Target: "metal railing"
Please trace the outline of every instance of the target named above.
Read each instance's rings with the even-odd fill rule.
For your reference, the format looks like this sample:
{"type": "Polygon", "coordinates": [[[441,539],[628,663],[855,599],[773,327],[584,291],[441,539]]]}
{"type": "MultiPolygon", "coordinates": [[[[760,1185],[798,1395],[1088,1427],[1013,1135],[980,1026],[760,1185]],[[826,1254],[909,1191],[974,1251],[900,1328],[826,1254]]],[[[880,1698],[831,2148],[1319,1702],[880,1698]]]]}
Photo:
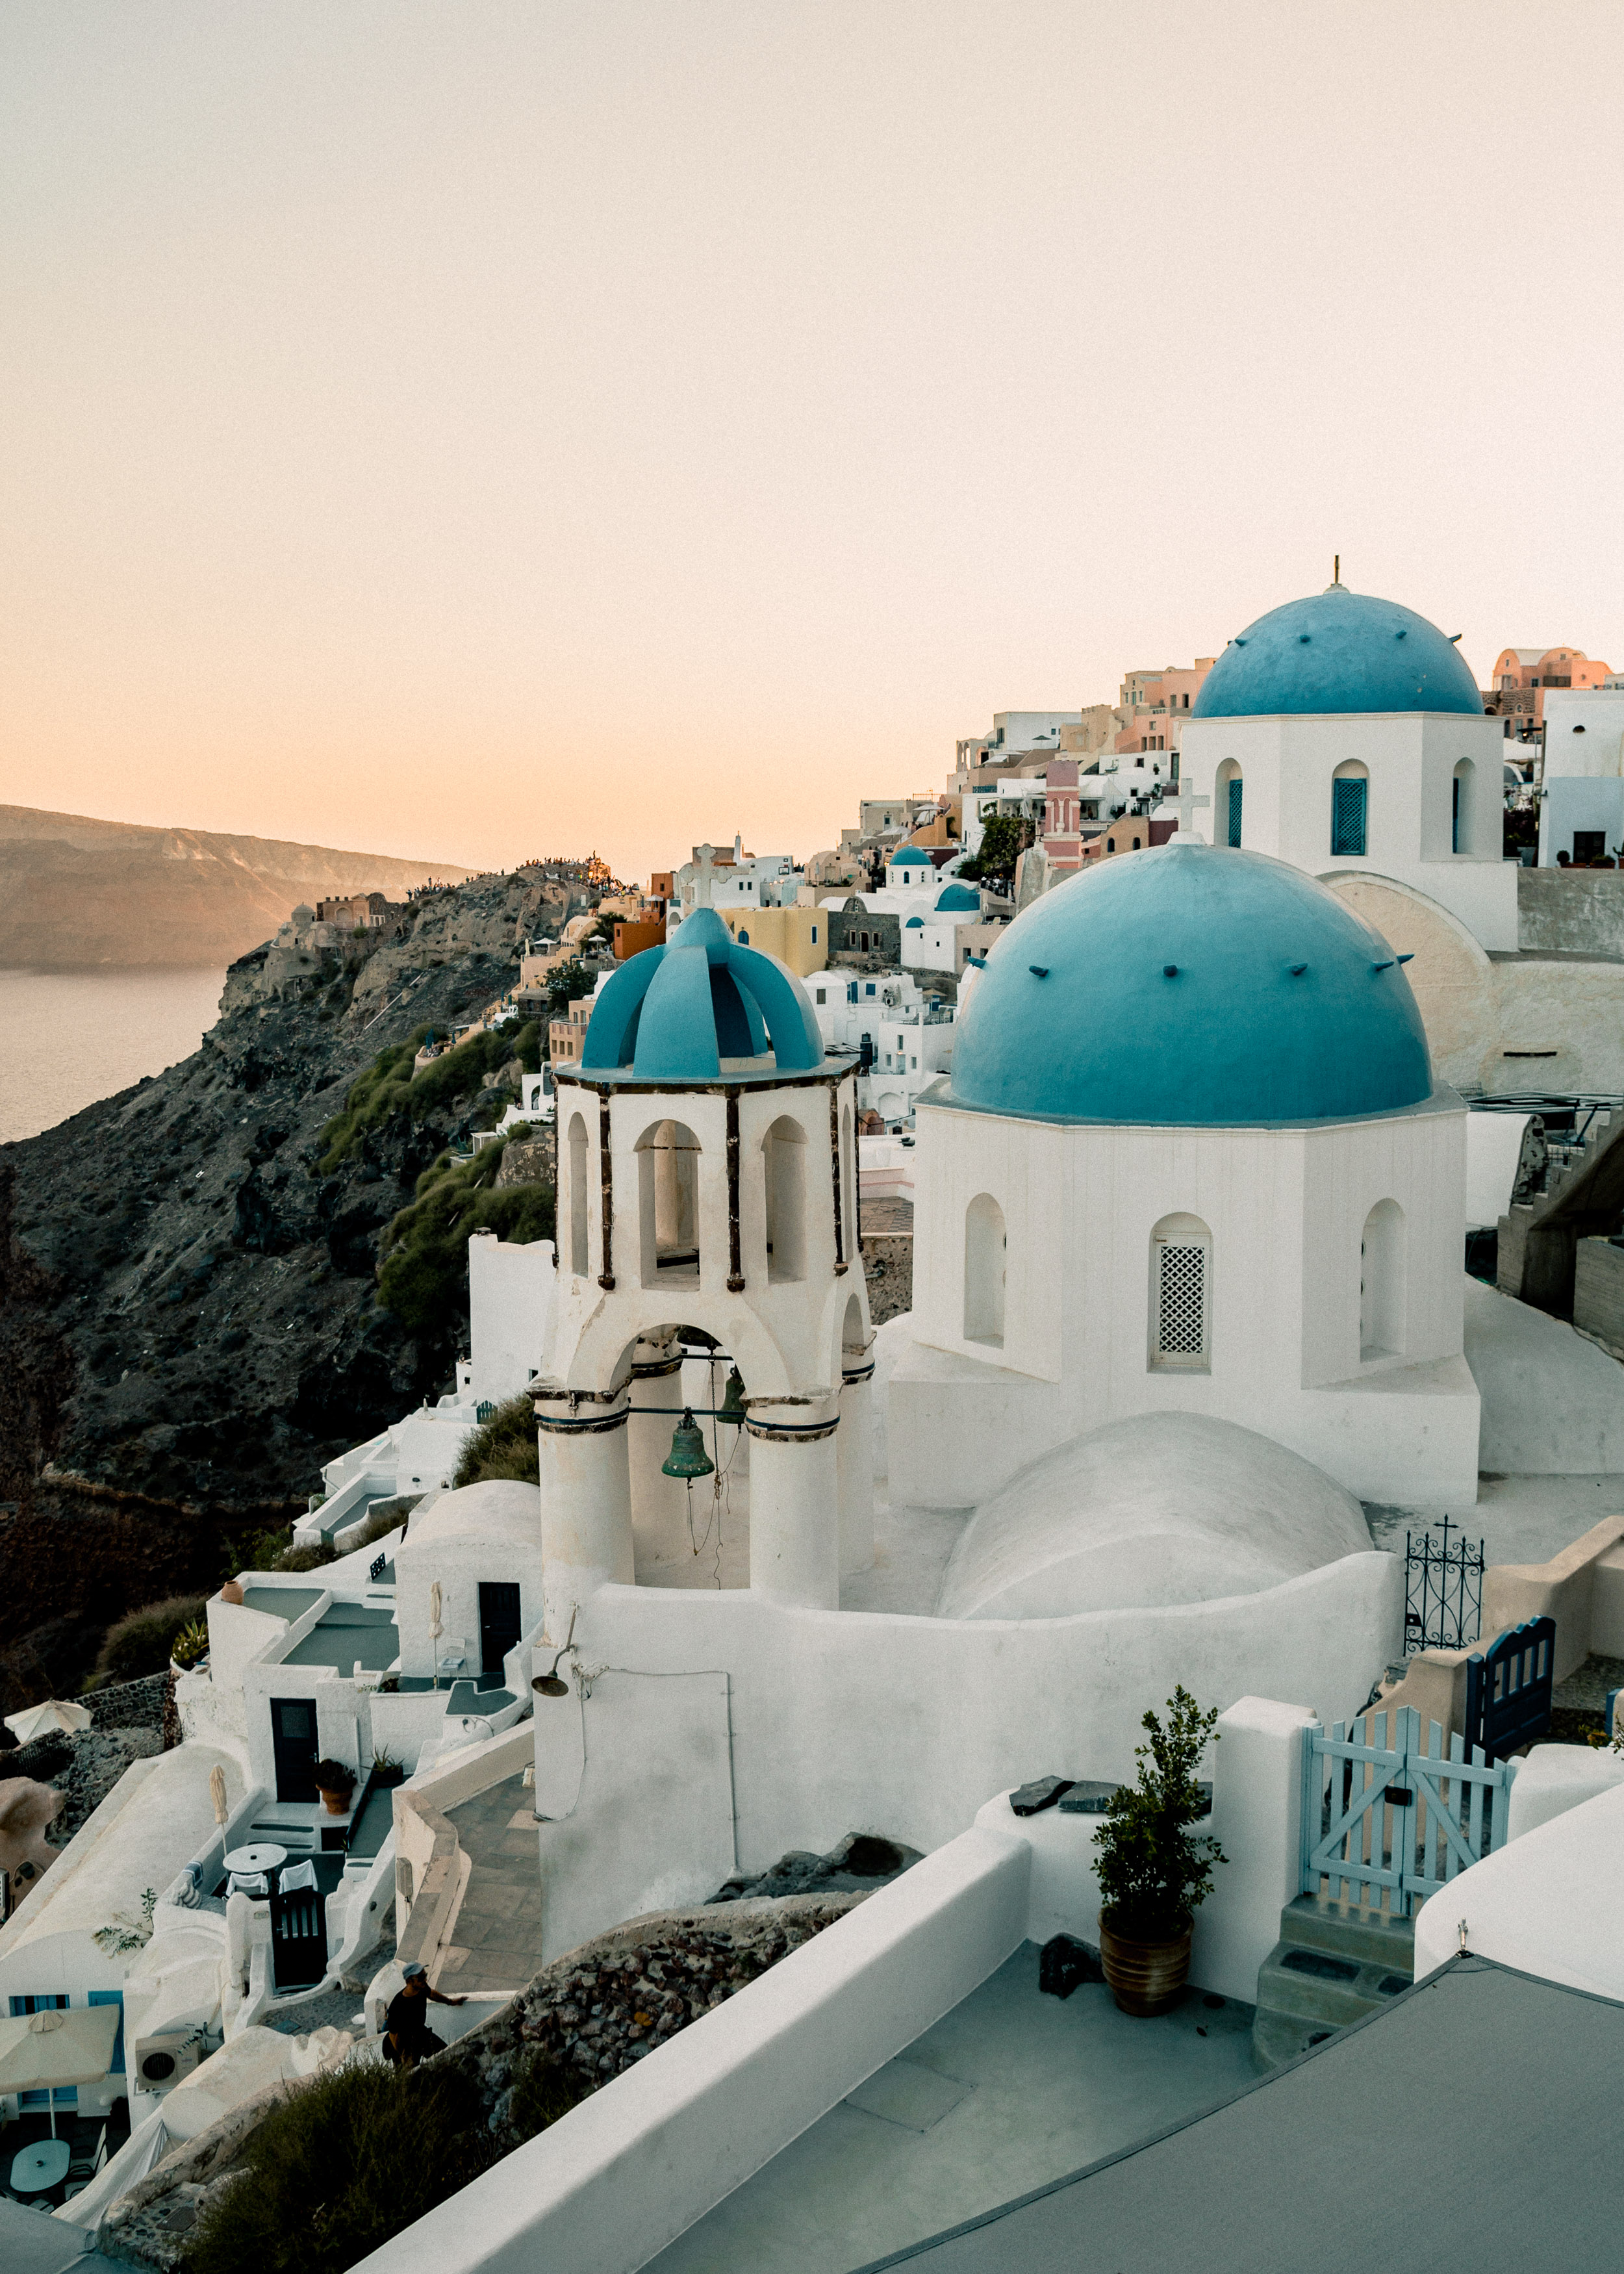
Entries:
{"type": "Polygon", "coordinates": [[[1407,1654],[1425,1649],[1459,1649],[1479,1638],[1483,1583],[1485,1562],[1482,1540],[1470,1540],[1462,1533],[1451,1540],[1452,1523],[1446,1516],[1440,1525],[1441,1539],[1435,1542],[1430,1531],[1419,1536],[1406,1532],[1406,1582],[1405,1645],[1407,1654]]]}

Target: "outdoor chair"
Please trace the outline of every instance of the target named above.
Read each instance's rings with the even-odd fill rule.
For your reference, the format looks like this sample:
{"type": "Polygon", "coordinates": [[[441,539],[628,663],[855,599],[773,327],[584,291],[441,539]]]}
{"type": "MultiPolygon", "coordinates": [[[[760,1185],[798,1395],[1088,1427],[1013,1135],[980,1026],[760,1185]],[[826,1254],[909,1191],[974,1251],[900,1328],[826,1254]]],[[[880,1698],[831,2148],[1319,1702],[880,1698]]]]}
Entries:
{"type": "Polygon", "coordinates": [[[70,2162],[64,2192],[64,2200],[81,2193],[107,2161],[107,2127],[104,2122],[93,2150],[83,2150],[72,2157],[70,2162]]]}
{"type": "Polygon", "coordinates": [[[442,1639],[440,1653],[437,1660],[436,1668],[437,1678],[455,1677],[466,1668],[466,1644],[464,1638],[447,1637],[442,1639]]]}
{"type": "Polygon", "coordinates": [[[227,1894],[240,1893],[257,1898],[266,1898],[270,1892],[265,1873],[244,1874],[234,1872],[229,1875],[227,1894]]]}
{"type": "Polygon", "coordinates": [[[280,1888],[282,1893],[302,1888],[315,1889],[318,1884],[313,1861],[308,1858],[298,1864],[283,1867],[280,1876],[280,1888]]]}

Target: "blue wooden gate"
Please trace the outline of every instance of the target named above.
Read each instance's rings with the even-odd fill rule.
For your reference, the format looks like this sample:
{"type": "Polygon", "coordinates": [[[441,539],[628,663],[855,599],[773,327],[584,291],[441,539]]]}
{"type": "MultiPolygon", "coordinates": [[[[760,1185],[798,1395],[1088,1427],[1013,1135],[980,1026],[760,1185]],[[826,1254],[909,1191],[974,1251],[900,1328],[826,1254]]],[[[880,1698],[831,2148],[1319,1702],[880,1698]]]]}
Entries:
{"type": "Polygon", "coordinates": [[[1473,1654],[1468,1662],[1465,1718],[1467,1742],[1480,1748],[1488,1761],[1500,1759],[1543,1735],[1550,1723],[1553,1699],[1555,1622],[1548,1614],[1500,1634],[1485,1653],[1473,1654]]]}
{"type": "Polygon", "coordinates": [[[1477,1745],[1468,1751],[1459,1732],[1445,1743],[1439,1723],[1430,1723],[1424,1742],[1420,1715],[1413,1707],[1359,1717],[1351,1726],[1310,1724],[1303,1735],[1302,1892],[1405,1916],[1467,1867],[1505,1842],[1508,1792],[1516,1763],[1490,1764],[1477,1745]]]}

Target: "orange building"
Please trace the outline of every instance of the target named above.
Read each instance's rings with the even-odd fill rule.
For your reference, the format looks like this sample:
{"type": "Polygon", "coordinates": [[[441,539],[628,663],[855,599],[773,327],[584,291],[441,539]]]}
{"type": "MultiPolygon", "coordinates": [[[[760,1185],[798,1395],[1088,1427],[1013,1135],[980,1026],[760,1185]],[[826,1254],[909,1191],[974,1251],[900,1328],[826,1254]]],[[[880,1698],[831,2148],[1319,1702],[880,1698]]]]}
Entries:
{"type": "Polygon", "coordinates": [[[1118,754],[1178,749],[1180,728],[1216,659],[1196,659],[1192,667],[1168,666],[1160,671],[1141,670],[1127,673],[1121,688],[1117,712],[1121,725],[1113,746],[1118,754]]]}
{"type": "Polygon", "coordinates": [[[1492,669],[1490,687],[1485,696],[1486,712],[1515,719],[1519,732],[1542,727],[1545,690],[1553,688],[1598,688],[1618,676],[1606,662],[1587,658],[1581,650],[1553,647],[1544,650],[1507,648],[1501,651],[1492,669]]]}
{"type": "Polygon", "coordinates": [[[613,953],[617,961],[623,961],[650,947],[665,944],[666,934],[665,922],[663,916],[656,919],[619,921],[613,924],[613,953]]]}

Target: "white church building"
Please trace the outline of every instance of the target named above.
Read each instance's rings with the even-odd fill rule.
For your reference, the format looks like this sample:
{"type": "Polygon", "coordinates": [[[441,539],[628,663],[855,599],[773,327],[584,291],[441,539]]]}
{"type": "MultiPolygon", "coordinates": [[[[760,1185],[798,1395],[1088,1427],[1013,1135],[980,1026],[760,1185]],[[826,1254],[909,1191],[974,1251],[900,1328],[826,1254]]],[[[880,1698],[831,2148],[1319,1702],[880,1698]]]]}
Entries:
{"type": "MultiPolygon", "coordinates": [[[[1202,685],[1182,733],[1181,785],[1201,812],[1194,832],[1219,845],[1267,854],[1317,876],[1374,874],[1400,882],[1442,906],[1490,953],[1517,950],[1516,869],[1503,858],[1504,723],[1485,714],[1473,676],[1453,640],[1412,610],[1336,584],[1267,612],[1231,640],[1202,685]]],[[[1181,809],[1181,832],[1192,825],[1188,805],[1181,809]]]]}

